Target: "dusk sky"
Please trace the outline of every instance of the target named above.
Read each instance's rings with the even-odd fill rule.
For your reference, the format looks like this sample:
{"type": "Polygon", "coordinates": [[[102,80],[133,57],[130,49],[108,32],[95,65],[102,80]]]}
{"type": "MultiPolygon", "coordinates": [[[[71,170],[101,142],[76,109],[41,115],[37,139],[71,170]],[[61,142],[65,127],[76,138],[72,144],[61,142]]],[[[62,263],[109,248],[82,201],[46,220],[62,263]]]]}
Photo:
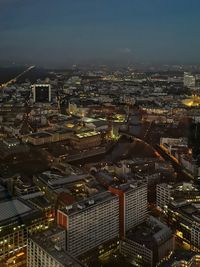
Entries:
{"type": "Polygon", "coordinates": [[[200,63],[200,15],[199,17],[200,4],[200,0],[0,0],[0,62],[5,60],[24,63],[39,64],[45,66],[52,65],[59,66],[67,64],[90,63],[107,64],[105,63],[123,64],[129,62],[150,62],[173,63],[200,63]]]}

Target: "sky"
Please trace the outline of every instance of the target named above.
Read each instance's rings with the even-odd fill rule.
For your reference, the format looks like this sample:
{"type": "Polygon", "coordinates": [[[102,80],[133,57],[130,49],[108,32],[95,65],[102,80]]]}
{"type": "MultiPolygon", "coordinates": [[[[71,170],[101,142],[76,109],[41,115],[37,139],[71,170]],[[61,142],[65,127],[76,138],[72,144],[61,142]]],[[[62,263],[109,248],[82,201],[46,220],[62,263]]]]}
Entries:
{"type": "Polygon", "coordinates": [[[137,62],[154,63],[192,64],[200,63],[200,15],[199,17],[200,4],[200,0],[0,0],[0,62],[5,61],[27,64],[34,64],[44,66],[62,66],[74,64],[128,64],[137,62]]]}

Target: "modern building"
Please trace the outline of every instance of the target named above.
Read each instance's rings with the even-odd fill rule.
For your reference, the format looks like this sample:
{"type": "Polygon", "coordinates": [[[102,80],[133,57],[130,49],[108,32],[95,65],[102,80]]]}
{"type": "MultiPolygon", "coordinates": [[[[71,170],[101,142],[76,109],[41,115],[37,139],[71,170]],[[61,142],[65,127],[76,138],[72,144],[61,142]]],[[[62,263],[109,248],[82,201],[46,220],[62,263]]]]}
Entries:
{"type": "Polygon", "coordinates": [[[168,205],[167,210],[166,209],[167,213],[168,222],[176,234],[176,237],[179,242],[184,242],[185,245],[190,249],[194,251],[199,251],[199,233],[200,211],[199,207],[200,203],[200,198],[199,191],[197,191],[195,196],[193,196],[193,194],[187,198],[183,199],[184,198],[178,198],[171,201],[168,205]]]}
{"type": "Polygon", "coordinates": [[[167,184],[165,183],[157,184],[156,189],[156,204],[159,209],[163,211],[167,211],[167,208],[170,203],[172,203],[176,206],[181,205],[181,203],[186,205],[193,202],[198,202],[200,199],[198,187],[198,186],[194,185],[196,184],[183,182],[184,183],[175,183],[167,184]]]}
{"type": "Polygon", "coordinates": [[[198,223],[196,223],[194,222],[191,229],[191,238],[192,250],[196,252],[200,252],[200,224],[198,223]]]}
{"type": "Polygon", "coordinates": [[[174,249],[174,242],[173,235],[171,229],[161,222],[155,218],[151,216],[146,222],[132,229],[127,233],[125,238],[120,241],[120,252],[132,262],[138,265],[135,266],[147,267],[151,267],[156,266],[156,264],[160,263],[171,255],[174,249]]]}
{"type": "Polygon", "coordinates": [[[101,245],[111,240],[116,239],[119,235],[119,210],[118,197],[109,192],[102,192],[89,199],[67,206],[64,209],[58,210],[57,217],[57,224],[63,226],[66,230],[66,247],[68,252],[74,256],[79,256],[93,249],[97,248],[101,245]]]}
{"type": "Polygon", "coordinates": [[[119,197],[119,229],[120,237],[124,237],[127,231],[136,226],[142,223],[146,220],[148,215],[147,206],[147,184],[143,182],[132,181],[131,183],[121,184],[123,185],[117,186],[110,186],[108,190],[119,197]]]}
{"type": "Polygon", "coordinates": [[[197,255],[192,256],[191,258],[186,260],[187,259],[175,260],[174,261],[171,265],[171,267],[199,267],[200,265],[200,255],[197,254],[197,255]]]}
{"type": "MultiPolygon", "coordinates": [[[[74,191],[76,190],[76,195],[78,196],[79,189],[83,187],[86,183],[87,184],[86,180],[89,181],[93,179],[94,178],[90,176],[92,175],[87,174],[79,173],[72,169],[72,171],[58,172],[60,171],[54,170],[50,170],[34,176],[33,179],[34,182],[38,187],[46,196],[52,203],[56,203],[58,197],[60,193],[65,192],[69,193],[70,195],[71,190],[74,191]],[[79,185],[80,188],[78,188],[79,185]]],[[[83,196],[83,191],[82,194],[83,196]]]]}
{"type": "Polygon", "coordinates": [[[36,103],[44,103],[51,102],[51,85],[49,84],[35,84],[32,86],[33,96],[33,102],[36,103]]]}
{"type": "Polygon", "coordinates": [[[160,145],[164,150],[173,155],[175,155],[175,153],[178,149],[180,152],[181,148],[183,150],[187,150],[188,148],[188,142],[187,138],[173,138],[165,137],[160,139],[160,145]]]}
{"type": "Polygon", "coordinates": [[[64,230],[59,227],[54,227],[39,234],[33,236],[29,238],[28,242],[27,251],[27,267],[50,267],[48,266],[55,267],[79,267],[83,266],[79,261],[74,258],[67,252],[65,248],[66,238],[65,230],[64,230]]]}
{"type": "Polygon", "coordinates": [[[157,184],[156,189],[156,204],[157,208],[164,211],[164,210],[169,203],[170,202],[173,189],[173,186],[165,183],[161,183],[163,184],[157,184]]]}
{"type": "Polygon", "coordinates": [[[196,84],[196,80],[195,76],[188,72],[184,72],[184,78],[183,83],[184,81],[184,86],[188,87],[189,88],[194,88],[196,84]]]}
{"type": "Polygon", "coordinates": [[[52,223],[53,219],[51,216],[51,210],[47,209],[42,210],[38,209],[35,205],[33,205],[29,202],[22,199],[15,199],[11,200],[7,200],[0,203],[0,209],[1,213],[0,218],[0,261],[8,258],[13,256],[17,253],[25,249],[27,244],[28,235],[36,233],[48,228],[52,223]]]}

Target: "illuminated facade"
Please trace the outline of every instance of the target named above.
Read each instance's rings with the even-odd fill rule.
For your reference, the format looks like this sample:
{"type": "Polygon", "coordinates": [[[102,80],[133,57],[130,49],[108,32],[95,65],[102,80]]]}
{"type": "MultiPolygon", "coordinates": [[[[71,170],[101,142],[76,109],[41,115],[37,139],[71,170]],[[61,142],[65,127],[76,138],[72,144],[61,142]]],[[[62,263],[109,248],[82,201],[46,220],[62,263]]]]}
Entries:
{"type": "Polygon", "coordinates": [[[188,87],[189,88],[194,88],[196,84],[196,81],[195,76],[190,73],[186,72],[184,72],[184,78],[183,83],[184,81],[184,86],[188,87]]]}
{"type": "Polygon", "coordinates": [[[57,223],[62,226],[66,229],[67,239],[66,243],[67,251],[74,256],[79,256],[93,249],[110,240],[117,238],[119,233],[119,210],[118,197],[113,195],[108,192],[104,192],[95,196],[91,199],[68,206],[64,209],[59,210],[57,214],[57,223]]]}
{"type": "Polygon", "coordinates": [[[174,241],[171,229],[152,216],[144,223],[139,225],[139,226],[132,229],[127,233],[125,238],[120,241],[120,252],[126,257],[130,259],[138,265],[135,266],[143,266],[150,267],[157,266],[158,263],[160,263],[169,257],[172,253],[174,249],[174,241]]]}
{"type": "Polygon", "coordinates": [[[48,228],[52,223],[53,220],[51,208],[43,211],[39,211],[38,209],[34,208],[29,204],[25,203],[20,200],[16,199],[17,200],[11,200],[6,202],[2,202],[0,205],[1,212],[0,231],[0,260],[8,259],[25,248],[27,244],[28,235],[36,233],[48,228]]]}
{"type": "Polygon", "coordinates": [[[100,132],[92,131],[89,131],[85,132],[78,133],[71,139],[71,143],[74,148],[75,149],[79,150],[86,149],[93,147],[98,146],[100,145],[102,141],[102,137],[100,132]]]}
{"type": "MultiPolygon", "coordinates": [[[[200,252],[200,225],[199,223],[195,223],[192,225],[191,232],[191,242],[193,250],[197,252],[200,252]]],[[[200,259],[199,260],[200,262],[200,259]]]]}
{"type": "Polygon", "coordinates": [[[65,247],[66,239],[65,231],[58,227],[54,227],[46,231],[37,235],[32,236],[28,241],[27,252],[27,267],[68,267],[68,266],[75,267],[80,267],[83,265],[68,254],[65,247]]]}

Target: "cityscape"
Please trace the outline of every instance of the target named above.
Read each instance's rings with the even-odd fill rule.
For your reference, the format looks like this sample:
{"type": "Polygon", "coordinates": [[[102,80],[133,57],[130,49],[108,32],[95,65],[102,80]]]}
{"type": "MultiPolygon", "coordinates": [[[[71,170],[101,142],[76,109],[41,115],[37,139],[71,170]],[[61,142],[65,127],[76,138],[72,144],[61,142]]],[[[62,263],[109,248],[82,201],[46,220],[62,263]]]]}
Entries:
{"type": "Polygon", "coordinates": [[[197,45],[199,41],[196,31],[199,21],[197,9],[200,5],[194,0],[191,6],[184,0],[172,5],[172,0],[167,3],[144,1],[115,1],[91,1],[60,1],[59,5],[52,1],[4,0],[0,2],[0,17],[2,24],[0,31],[2,38],[0,45],[0,267],[186,267],[200,267],[200,62],[197,45]],[[181,47],[177,37],[173,41],[169,38],[167,30],[171,22],[176,22],[170,31],[172,38],[176,35],[182,40],[185,36],[178,21],[182,21],[184,27],[186,18],[191,18],[192,31],[188,33],[188,42],[181,47]],[[158,39],[152,40],[147,33],[155,22],[158,39]],[[137,32],[144,30],[146,36],[144,40],[137,32]],[[166,30],[166,36],[161,32],[161,28],[166,30]],[[194,33],[193,41],[190,37],[194,33]]]}

